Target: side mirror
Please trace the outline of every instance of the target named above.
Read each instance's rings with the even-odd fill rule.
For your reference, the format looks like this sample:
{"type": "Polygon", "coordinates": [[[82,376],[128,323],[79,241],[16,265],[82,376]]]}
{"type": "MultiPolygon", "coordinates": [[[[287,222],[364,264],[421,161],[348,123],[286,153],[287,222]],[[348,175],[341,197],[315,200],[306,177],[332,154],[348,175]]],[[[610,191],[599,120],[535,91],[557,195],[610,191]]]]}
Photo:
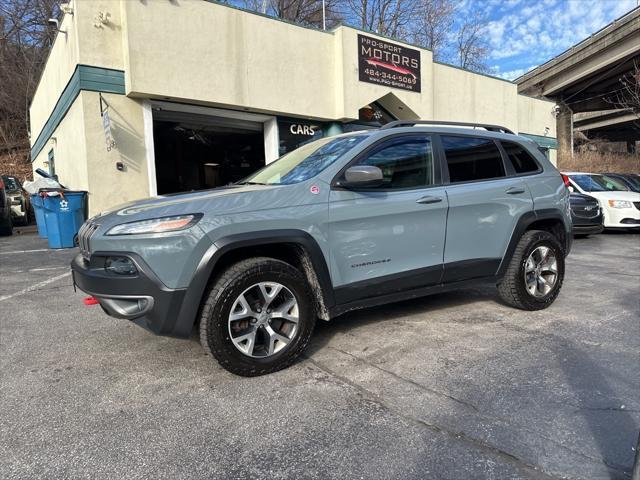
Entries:
{"type": "Polygon", "coordinates": [[[381,185],[384,179],[383,174],[380,168],[373,166],[362,165],[358,166],[352,166],[345,171],[344,180],[339,182],[339,186],[346,188],[366,188],[375,187],[381,185]]]}
{"type": "Polygon", "coordinates": [[[569,187],[568,185],[568,189],[570,193],[574,193],[575,191],[574,187],[570,185],[569,187]]]}

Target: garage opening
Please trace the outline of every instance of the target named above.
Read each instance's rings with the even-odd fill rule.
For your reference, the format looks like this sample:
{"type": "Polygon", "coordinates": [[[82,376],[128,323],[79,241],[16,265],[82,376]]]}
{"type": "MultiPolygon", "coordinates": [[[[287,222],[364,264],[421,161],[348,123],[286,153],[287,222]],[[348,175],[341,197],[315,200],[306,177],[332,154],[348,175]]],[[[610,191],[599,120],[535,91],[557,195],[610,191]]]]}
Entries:
{"type": "Polygon", "coordinates": [[[153,109],[153,128],[157,195],[213,188],[237,182],[265,165],[264,129],[263,123],[238,119],[159,109],[153,109]]]}

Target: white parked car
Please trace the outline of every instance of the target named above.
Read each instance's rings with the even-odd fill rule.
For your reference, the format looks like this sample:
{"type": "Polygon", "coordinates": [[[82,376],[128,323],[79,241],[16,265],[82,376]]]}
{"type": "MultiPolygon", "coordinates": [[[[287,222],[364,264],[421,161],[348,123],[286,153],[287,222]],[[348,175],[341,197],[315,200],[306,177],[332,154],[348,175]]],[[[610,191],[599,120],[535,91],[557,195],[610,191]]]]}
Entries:
{"type": "Polygon", "coordinates": [[[596,198],[599,202],[603,213],[604,219],[603,223],[605,228],[640,228],[640,193],[630,191],[627,186],[612,178],[601,174],[573,172],[563,173],[569,178],[569,190],[588,195],[596,198]]]}

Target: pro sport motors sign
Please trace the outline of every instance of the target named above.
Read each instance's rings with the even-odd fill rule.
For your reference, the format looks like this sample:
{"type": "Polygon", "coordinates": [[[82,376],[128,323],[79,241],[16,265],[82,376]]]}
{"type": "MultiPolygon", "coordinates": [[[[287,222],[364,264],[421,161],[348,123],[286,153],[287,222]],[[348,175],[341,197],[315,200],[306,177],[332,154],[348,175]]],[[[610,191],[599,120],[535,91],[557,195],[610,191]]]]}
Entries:
{"type": "Polygon", "coordinates": [[[359,34],[358,35],[358,54],[359,76],[360,81],[382,85],[417,92],[421,92],[420,71],[420,51],[359,34]]]}

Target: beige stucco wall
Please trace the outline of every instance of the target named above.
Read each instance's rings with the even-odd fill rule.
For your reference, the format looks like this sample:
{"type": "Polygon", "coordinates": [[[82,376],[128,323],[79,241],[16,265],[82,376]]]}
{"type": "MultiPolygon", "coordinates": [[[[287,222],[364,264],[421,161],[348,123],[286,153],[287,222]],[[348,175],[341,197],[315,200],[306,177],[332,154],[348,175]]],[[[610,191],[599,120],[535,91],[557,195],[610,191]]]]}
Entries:
{"type": "Polygon", "coordinates": [[[69,15],[65,15],[60,25],[60,29],[68,33],[58,33],[56,37],[30,106],[30,124],[31,142],[34,142],[53,110],[60,96],[71,77],[79,61],[78,44],[78,35],[73,17],[69,15]]]}
{"type": "Polygon", "coordinates": [[[555,102],[540,100],[522,95],[518,95],[517,101],[518,117],[518,131],[522,133],[526,133],[545,136],[545,128],[549,129],[546,135],[552,137],[556,138],[556,122],[553,110],[555,102]]]}
{"type": "Polygon", "coordinates": [[[517,105],[517,87],[513,83],[459,69],[451,66],[434,63],[434,86],[433,90],[434,106],[434,118],[438,120],[475,122],[501,125],[516,131],[518,126],[517,105]]]}
{"type": "Polygon", "coordinates": [[[119,0],[72,0],[70,4],[74,15],[64,15],[59,29],[64,32],[57,35],[30,106],[30,122],[31,142],[35,142],[78,64],[124,70],[122,39],[122,29],[121,6],[119,0]],[[97,12],[109,13],[108,23],[98,28],[94,26],[97,12]]]}
{"type": "Polygon", "coordinates": [[[56,172],[60,182],[70,189],[89,191],[89,215],[94,215],[117,204],[149,196],[148,172],[144,142],[143,110],[142,101],[115,94],[102,94],[108,104],[113,136],[117,148],[107,151],[100,110],[98,92],[81,92],[52,136],[56,141],[50,140],[33,162],[33,169],[42,168],[47,171],[48,152],[53,148],[56,172]],[[124,171],[117,171],[116,162],[122,162],[125,167],[124,171]]]}
{"type": "Polygon", "coordinates": [[[86,162],[88,170],[88,191],[97,193],[89,196],[89,213],[92,215],[118,204],[149,196],[149,187],[144,136],[143,110],[142,101],[115,94],[102,94],[109,107],[108,110],[111,121],[111,129],[116,145],[111,151],[107,151],[99,104],[98,92],[81,92],[85,127],[84,137],[86,144],[86,162]],[[124,171],[117,170],[116,162],[124,163],[124,171]]]}
{"type": "Polygon", "coordinates": [[[74,16],[79,37],[81,41],[78,48],[79,63],[87,65],[124,70],[124,52],[122,44],[123,30],[123,19],[121,14],[122,2],[133,3],[128,0],[73,0],[74,16]],[[106,23],[97,22],[96,17],[101,12],[106,15],[106,23]]]}
{"type": "Polygon", "coordinates": [[[203,1],[183,1],[179,2],[159,1],[124,1],[122,5],[126,15],[125,45],[127,49],[127,91],[130,95],[185,99],[218,106],[246,107],[254,111],[295,112],[299,115],[326,118],[335,118],[334,46],[332,34],[287,24],[227,7],[203,1]]]}
{"type": "Polygon", "coordinates": [[[48,154],[53,148],[56,173],[61,183],[70,189],[79,190],[85,190],[89,189],[88,174],[88,166],[86,160],[85,121],[82,99],[78,97],[56,129],[49,141],[33,161],[33,169],[40,168],[49,172],[48,166],[44,163],[48,161],[48,154]]]}

